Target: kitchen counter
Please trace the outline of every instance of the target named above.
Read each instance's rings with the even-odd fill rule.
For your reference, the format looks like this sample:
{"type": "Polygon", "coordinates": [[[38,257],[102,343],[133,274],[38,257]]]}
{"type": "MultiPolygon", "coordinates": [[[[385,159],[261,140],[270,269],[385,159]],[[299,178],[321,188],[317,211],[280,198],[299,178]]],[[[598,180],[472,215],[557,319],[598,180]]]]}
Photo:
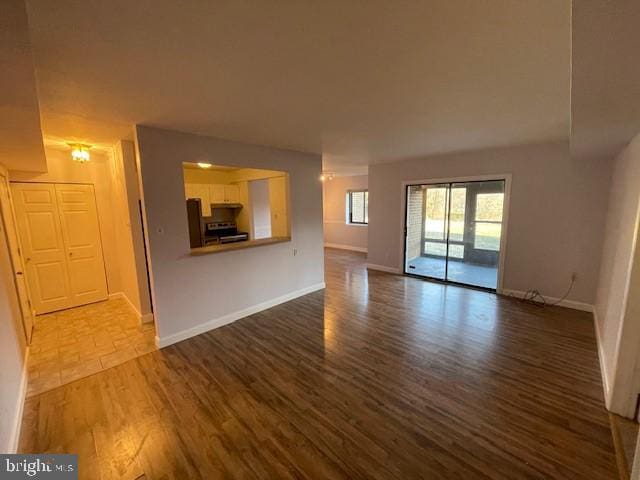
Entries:
{"type": "Polygon", "coordinates": [[[291,241],[291,237],[271,237],[262,239],[242,241],[223,244],[218,244],[195,248],[192,248],[190,254],[196,256],[233,250],[237,250],[267,245],[287,242],[291,241]]]}

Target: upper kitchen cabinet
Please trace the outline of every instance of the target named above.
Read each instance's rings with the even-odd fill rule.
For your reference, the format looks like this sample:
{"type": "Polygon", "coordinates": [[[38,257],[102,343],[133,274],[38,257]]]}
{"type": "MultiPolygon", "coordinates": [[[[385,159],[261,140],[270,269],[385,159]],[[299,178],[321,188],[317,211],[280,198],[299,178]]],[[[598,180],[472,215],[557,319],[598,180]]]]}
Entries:
{"type": "Polygon", "coordinates": [[[209,188],[211,203],[240,203],[240,196],[239,189],[238,185],[232,184],[214,184],[209,186],[209,188]]]}
{"type": "Polygon", "coordinates": [[[240,197],[239,186],[234,184],[224,185],[225,203],[240,203],[240,197]]]}
{"type": "Polygon", "coordinates": [[[205,184],[185,183],[185,193],[186,199],[193,198],[198,198],[201,200],[202,210],[202,216],[211,216],[211,203],[215,201],[211,199],[211,198],[209,185],[205,184]]]}
{"type": "Polygon", "coordinates": [[[225,185],[219,184],[209,185],[210,196],[212,203],[225,203],[225,185]]]}
{"type": "Polygon", "coordinates": [[[212,184],[190,183],[185,183],[185,195],[186,199],[193,198],[200,198],[202,206],[202,216],[211,216],[211,204],[234,203],[240,203],[240,191],[238,185],[232,184],[212,184]]]}

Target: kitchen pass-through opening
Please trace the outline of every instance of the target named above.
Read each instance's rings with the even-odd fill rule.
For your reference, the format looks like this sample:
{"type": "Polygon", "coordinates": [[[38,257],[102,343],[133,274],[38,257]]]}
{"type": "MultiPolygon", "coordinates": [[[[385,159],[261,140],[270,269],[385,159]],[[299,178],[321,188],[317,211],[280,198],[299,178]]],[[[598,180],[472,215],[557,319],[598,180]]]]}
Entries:
{"type": "Polygon", "coordinates": [[[485,180],[477,181],[406,185],[405,248],[404,273],[421,277],[493,290],[498,288],[500,257],[502,242],[505,205],[505,180],[485,180]]]}

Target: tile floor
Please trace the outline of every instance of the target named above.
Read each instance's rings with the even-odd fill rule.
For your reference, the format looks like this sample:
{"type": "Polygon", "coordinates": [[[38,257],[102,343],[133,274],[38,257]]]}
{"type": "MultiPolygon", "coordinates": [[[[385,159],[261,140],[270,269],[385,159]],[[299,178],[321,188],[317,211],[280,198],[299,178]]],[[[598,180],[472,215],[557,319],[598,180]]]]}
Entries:
{"type": "Polygon", "coordinates": [[[28,362],[29,374],[29,382],[27,396],[35,395],[123,363],[131,359],[148,353],[156,349],[154,341],[155,329],[152,323],[141,325],[136,315],[127,302],[120,297],[106,301],[43,315],[36,317],[28,362]]]}
{"type": "MultiPolygon", "coordinates": [[[[495,289],[497,286],[497,267],[482,266],[455,261],[449,261],[448,280],[465,284],[495,289]]],[[[407,265],[407,272],[412,274],[426,276],[436,278],[444,278],[445,274],[445,259],[429,257],[418,257],[410,260],[407,265]]]]}

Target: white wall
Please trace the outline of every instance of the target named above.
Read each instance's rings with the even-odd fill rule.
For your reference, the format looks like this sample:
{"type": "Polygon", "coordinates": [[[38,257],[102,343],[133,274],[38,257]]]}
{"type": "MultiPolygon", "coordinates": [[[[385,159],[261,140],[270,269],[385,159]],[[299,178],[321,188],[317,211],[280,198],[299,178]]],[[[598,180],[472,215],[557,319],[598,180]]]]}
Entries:
{"type": "Polygon", "coordinates": [[[476,175],[512,174],[511,197],[503,288],[521,291],[535,288],[545,295],[560,298],[568,288],[573,270],[578,273],[578,280],[568,299],[593,305],[595,298],[610,173],[610,163],[605,161],[575,161],[570,158],[567,141],[506,148],[476,151],[414,159],[369,166],[369,213],[368,258],[370,263],[400,270],[402,265],[402,232],[404,220],[402,216],[404,193],[401,185],[403,181],[465,177],[476,175]]]}
{"type": "Polygon", "coordinates": [[[210,329],[287,298],[323,287],[322,195],[319,177],[321,170],[321,156],[227,141],[208,137],[138,126],[136,135],[143,189],[144,206],[155,318],[159,338],[158,343],[162,346],[210,329]],[[190,253],[182,171],[184,161],[281,170],[289,173],[292,214],[292,241],[288,242],[194,257],[190,253]]]}
{"type": "MultiPolygon", "coordinates": [[[[21,316],[7,242],[1,212],[0,213],[0,453],[6,453],[15,452],[18,438],[24,397],[26,385],[25,352],[26,348],[21,316]]],[[[0,164],[0,174],[4,171],[0,164]]]]}
{"type": "Polygon", "coordinates": [[[339,176],[323,182],[324,241],[326,245],[367,252],[368,238],[368,227],[364,225],[351,225],[346,222],[346,195],[349,190],[366,190],[368,186],[368,175],[359,175],[357,176],[339,176]]]}
{"type": "Polygon", "coordinates": [[[632,416],[635,410],[638,387],[634,371],[640,336],[640,252],[637,246],[638,226],[640,211],[640,134],[631,143],[615,160],[611,184],[599,281],[595,309],[601,361],[605,386],[605,393],[608,407],[615,412],[627,416],[632,416]]]}

